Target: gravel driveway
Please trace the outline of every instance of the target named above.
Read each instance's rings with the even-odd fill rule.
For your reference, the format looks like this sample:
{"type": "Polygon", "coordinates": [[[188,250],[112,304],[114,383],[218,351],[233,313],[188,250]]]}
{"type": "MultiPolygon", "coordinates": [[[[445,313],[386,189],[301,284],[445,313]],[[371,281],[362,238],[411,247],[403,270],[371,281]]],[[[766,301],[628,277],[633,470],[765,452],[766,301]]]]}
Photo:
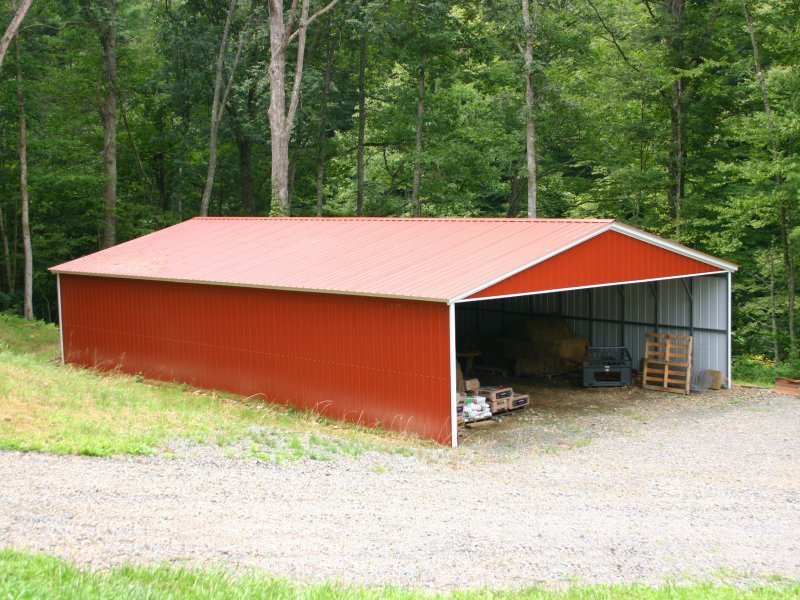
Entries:
{"type": "Polygon", "coordinates": [[[184,561],[191,563],[258,567],[270,573],[302,579],[336,579],[351,583],[384,583],[438,589],[484,586],[560,585],[577,582],[644,582],[722,577],[750,583],[775,574],[800,579],[800,400],[764,391],[718,392],[713,401],[688,402],[672,396],[640,392],[629,415],[600,409],[601,394],[589,395],[580,426],[568,419],[567,434],[583,427],[593,433],[572,435],[584,443],[558,446],[564,432],[547,430],[553,423],[520,420],[454,452],[446,450],[415,457],[376,454],[333,462],[300,461],[280,466],[252,460],[226,458],[218,449],[201,447],[178,459],[139,457],[104,459],[0,452],[0,545],[47,552],[97,567],[125,562],[184,561]],[[526,448],[506,443],[524,436],[531,440],[526,448]]]}

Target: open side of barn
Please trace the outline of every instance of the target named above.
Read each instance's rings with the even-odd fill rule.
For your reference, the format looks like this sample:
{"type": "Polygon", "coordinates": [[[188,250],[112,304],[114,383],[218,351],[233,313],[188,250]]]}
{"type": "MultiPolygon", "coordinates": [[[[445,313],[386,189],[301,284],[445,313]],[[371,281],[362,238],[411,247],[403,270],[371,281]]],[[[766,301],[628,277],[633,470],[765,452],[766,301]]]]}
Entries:
{"type": "Polygon", "coordinates": [[[456,364],[459,344],[469,333],[501,333],[520,316],[561,315],[575,332],[595,345],[626,345],[638,361],[646,331],[665,331],[695,336],[696,365],[722,371],[730,384],[730,283],[737,266],[610,220],[446,219],[351,219],[207,218],[195,219],[51,269],[58,275],[63,357],[66,362],[179,381],[293,405],[352,422],[412,432],[444,444],[456,445],[456,364]],[[482,244],[460,245],[462,239],[480,240],[482,244]]]}

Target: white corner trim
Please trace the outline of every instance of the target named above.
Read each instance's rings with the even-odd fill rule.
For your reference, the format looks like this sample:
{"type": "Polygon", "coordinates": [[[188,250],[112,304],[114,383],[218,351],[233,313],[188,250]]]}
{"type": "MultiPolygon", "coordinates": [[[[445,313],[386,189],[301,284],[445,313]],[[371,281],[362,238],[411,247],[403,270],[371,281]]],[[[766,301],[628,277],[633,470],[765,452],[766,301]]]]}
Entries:
{"type": "Polygon", "coordinates": [[[738,270],[738,265],[712,256],[671,241],[616,221],[610,226],[610,230],[650,244],[719,268],[729,272],[734,272],[738,270]]]}
{"type": "Polygon", "coordinates": [[[733,385],[732,368],[732,273],[728,271],[727,276],[727,347],[728,389],[732,389],[733,385]]]}
{"type": "Polygon", "coordinates": [[[64,344],[63,325],[63,318],[61,290],[60,279],[60,274],[57,274],[57,296],[58,304],[59,326],[60,347],[61,355],[61,365],[65,364],[64,344]]]}
{"type": "Polygon", "coordinates": [[[590,234],[572,242],[549,253],[496,278],[454,298],[449,301],[450,303],[459,302],[477,293],[536,265],[564,252],[593,238],[607,231],[612,227],[613,223],[609,223],[607,226],[595,231],[590,234]]]}
{"type": "Polygon", "coordinates": [[[458,445],[457,430],[457,379],[456,356],[456,335],[455,312],[455,304],[450,304],[448,308],[449,314],[449,342],[450,374],[451,418],[451,446],[455,449],[458,445]]]}

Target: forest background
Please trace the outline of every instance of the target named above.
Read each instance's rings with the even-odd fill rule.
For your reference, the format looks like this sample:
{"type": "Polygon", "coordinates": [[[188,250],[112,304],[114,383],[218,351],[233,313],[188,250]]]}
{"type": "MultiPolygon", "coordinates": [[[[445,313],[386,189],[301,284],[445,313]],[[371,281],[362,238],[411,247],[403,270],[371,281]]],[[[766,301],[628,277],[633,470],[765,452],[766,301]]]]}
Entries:
{"type": "Polygon", "coordinates": [[[57,321],[55,280],[47,267],[198,215],[457,216],[611,217],[741,264],[734,281],[734,346],[738,375],[756,379],[771,371],[800,375],[795,314],[800,216],[800,0],[341,0],[328,4],[315,0],[50,0],[7,0],[0,8],[0,27],[5,28],[22,7],[27,11],[0,67],[0,309],[57,321]]]}

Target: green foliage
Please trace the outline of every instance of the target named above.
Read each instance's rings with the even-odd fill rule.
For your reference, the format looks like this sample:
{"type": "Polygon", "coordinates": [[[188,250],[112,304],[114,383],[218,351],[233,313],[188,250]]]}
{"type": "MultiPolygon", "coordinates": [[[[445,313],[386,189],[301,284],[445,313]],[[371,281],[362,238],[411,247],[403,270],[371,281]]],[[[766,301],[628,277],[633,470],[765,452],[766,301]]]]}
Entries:
{"type": "MultiPolygon", "coordinates": [[[[539,213],[547,217],[613,217],[741,263],[735,282],[735,351],[787,359],[791,345],[789,291],[797,262],[800,221],[800,75],[797,64],[800,12],[793,0],[766,0],[750,6],[771,108],[767,114],[740,0],[686,0],[680,19],[667,12],[667,3],[618,0],[571,2],[540,0],[534,31],[539,213]],[[671,119],[677,101],[684,135],[685,189],[678,206],[669,192],[676,149],[671,119]]],[[[410,215],[413,164],[422,164],[420,195],[423,214],[430,216],[499,216],[523,214],[526,182],[523,60],[519,45],[524,36],[519,2],[455,0],[341,2],[309,28],[301,101],[290,144],[292,215],[315,213],[318,168],[324,168],[323,214],[353,215],[356,207],[360,43],[363,35],[366,46],[365,214],[373,216],[410,215]],[[422,151],[414,148],[419,70],[425,71],[422,151]],[[326,118],[321,111],[328,47],[333,50],[326,118]],[[325,141],[325,161],[320,163],[320,129],[325,141]]],[[[196,215],[207,167],[209,124],[215,63],[228,2],[119,0],[118,230],[120,242],[196,215]]],[[[36,0],[23,28],[21,61],[28,108],[30,188],[34,253],[34,300],[37,315],[56,320],[55,281],[45,268],[98,249],[102,238],[102,128],[99,116],[102,57],[96,34],[75,2],[36,0]]],[[[228,52],[251,24],[220,133],[218,168],[210,214],[268,214],[271,207],[267,4],[243,0],[237,6],[228,52]]],[[[0,309],[19,309],[22,272],[17,152],[16,60],[12,51],[6,58],[0,82],[0,233],[9,249],[0,244],[0,309]]],[[[294,73],[295,44],[288,53],[287,73],[294,73]]],[[[1,6],[0,22],[10,19],[9,5],[1,6]]]]}
{"type": "Polygon", "coordinates": [[[531,588],[514,591],[473,590],[448,593],[434,593],[387,586],[368,588],[335,583],[303,584],[250,571],[234,575],[221,569],[201,569],[163,565],[154,567],[126,566],[100,571],[79,568],[63,560],[45,555],[0,549],[0,595],[19,600],[50,598],[97,600],[171,599],[176,598],[206,600],[237,598],[270,599],[341,600],[588,600],[630,599],[653,600],[686,600],[700,598],[718,600],[776,600],[792,598],[800,594],[800,585],[791,581],[747,589],[709,583],[652,587],[637,585],[610,585],[574,586],[558,591],[541,588],[531,588]]]}
{"type": "Polygon", "coordinates": [[[763,355],[738,355],[733,358],[733,379],[738,384],[751,384],[767,386],[772,386],[775,382],[776,371],[774,362],[763,355]]]}

